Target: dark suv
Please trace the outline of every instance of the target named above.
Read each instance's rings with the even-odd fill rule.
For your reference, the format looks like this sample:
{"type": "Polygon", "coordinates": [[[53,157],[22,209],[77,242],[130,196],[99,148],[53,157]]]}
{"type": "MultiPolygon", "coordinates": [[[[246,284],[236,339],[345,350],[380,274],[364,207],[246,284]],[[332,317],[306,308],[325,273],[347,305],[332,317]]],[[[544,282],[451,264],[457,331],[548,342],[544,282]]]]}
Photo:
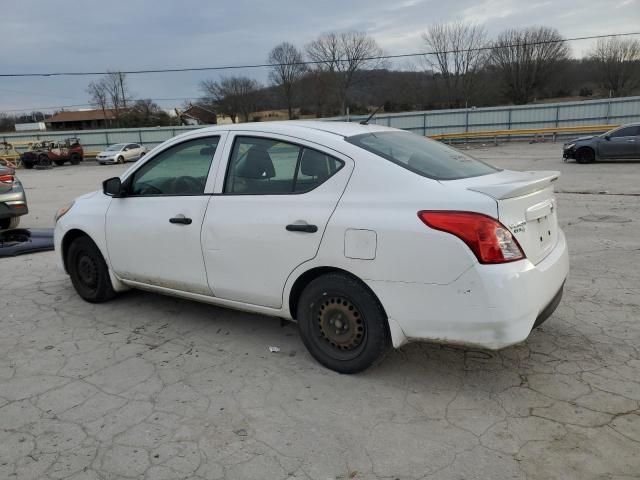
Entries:
{"type": "Polygon", "coordinates": [[[0,230],[16,228],[20,221],[20,216],[27,214],[28,212],[26,197],[24,190],[21,183],[15,176],[15,169],[0,165],[0,230]]]}

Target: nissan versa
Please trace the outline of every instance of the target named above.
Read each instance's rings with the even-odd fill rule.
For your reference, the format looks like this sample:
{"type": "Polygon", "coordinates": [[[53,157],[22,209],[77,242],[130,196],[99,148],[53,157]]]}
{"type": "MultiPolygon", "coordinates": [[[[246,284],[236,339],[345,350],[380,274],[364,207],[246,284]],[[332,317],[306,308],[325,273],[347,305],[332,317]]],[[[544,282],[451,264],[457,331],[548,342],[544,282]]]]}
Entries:
{"type": "Polygon", "coordinates": [[[138,288],[243,310],[296,320],[307,350],[324,366],[343,373],[360,372],[376,362],[389,347],[420,339],[499,349],[522,341],[553,312],[560,300],[569,265],[566,239],[559,227],[553,185],[559,172],[520,172],[499,170],[444,145],[407,132],[379,126],[332,122],[288,122],[229,125],[207,128],[180,135],[155,148],[122,175],[104,181],[103,190],[83,195],[56,213],[55,244],[61,262],[79,295],[89,302],[105,302],[127,288],[138,288]]]}

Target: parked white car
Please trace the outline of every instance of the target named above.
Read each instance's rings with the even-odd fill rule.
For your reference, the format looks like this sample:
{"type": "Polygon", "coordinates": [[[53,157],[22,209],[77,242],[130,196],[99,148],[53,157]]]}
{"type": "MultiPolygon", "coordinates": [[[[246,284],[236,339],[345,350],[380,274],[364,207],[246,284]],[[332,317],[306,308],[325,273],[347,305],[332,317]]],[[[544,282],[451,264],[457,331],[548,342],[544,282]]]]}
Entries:
{"type": "Polygon", "coordinates": [[[123,163],[138,160],[147,153],[147,149],[139,144],[133,143],[121,143],[109,146],[107,149],[99,153],[96,157],[97,162],[101,164],[114,163],[123,163]]]}
{"type": "Polygon", "coordinates": [[[180,135],[160,145],[122,175],[103,182],[103,190],[83,195],[56,215],[55,244],[60,260],[80,296],[90,302],[103,302],[132,287],[297,321],[305,346],[320,363],[341,373],[362,371],[380,358],[390,344],[397,347],[414,340],[428,340],[499,349],[522,341],[554,311],[560,300],[569,266],[566,239],[559,227],[553,185],[559,172],[517,172],[497,169],[443,144],[406,132],[379,126],[331,122],[271,122],[210,127],[180,135]]]}

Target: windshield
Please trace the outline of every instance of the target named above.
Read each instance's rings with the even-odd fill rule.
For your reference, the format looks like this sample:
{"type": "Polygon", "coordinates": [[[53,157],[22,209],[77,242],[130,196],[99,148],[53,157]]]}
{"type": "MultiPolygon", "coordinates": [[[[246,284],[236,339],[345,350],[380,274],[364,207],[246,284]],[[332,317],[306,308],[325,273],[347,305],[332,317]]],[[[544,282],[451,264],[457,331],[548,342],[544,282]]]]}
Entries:
{"type": "Polygon", "coordinates": [[[346,138],[348,142],[393,162],[413,172],[426,177],[439,180],[450,180],[484,175],[493,173],[499,170],[443,144],[411,133],[390,131],[363,134],[346,138]]]}
{"type": "Polygon", "coordinates": [[[108,151],[119,151],[123,148],[125,144],[115,144],[110,146],[105,150],[108,151]]]}

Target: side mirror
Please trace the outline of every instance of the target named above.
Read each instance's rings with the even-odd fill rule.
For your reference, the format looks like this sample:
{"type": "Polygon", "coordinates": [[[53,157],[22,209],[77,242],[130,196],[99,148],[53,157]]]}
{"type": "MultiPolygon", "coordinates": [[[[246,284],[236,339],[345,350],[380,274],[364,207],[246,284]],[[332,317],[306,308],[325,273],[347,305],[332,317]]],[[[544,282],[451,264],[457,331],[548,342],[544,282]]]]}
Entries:
{"type": "Polygon", "coordinates": [[[108,179],[103,182],[103,194],[117,198],[123,196],[123,190],[121,181],[119,177],[113,177],[108,179]]]}
{"type": "Polygon", "coordinates": [[[610,141],[611,139],[610,135],[606,135],[604,136],[605,140],[610,141]]]}

